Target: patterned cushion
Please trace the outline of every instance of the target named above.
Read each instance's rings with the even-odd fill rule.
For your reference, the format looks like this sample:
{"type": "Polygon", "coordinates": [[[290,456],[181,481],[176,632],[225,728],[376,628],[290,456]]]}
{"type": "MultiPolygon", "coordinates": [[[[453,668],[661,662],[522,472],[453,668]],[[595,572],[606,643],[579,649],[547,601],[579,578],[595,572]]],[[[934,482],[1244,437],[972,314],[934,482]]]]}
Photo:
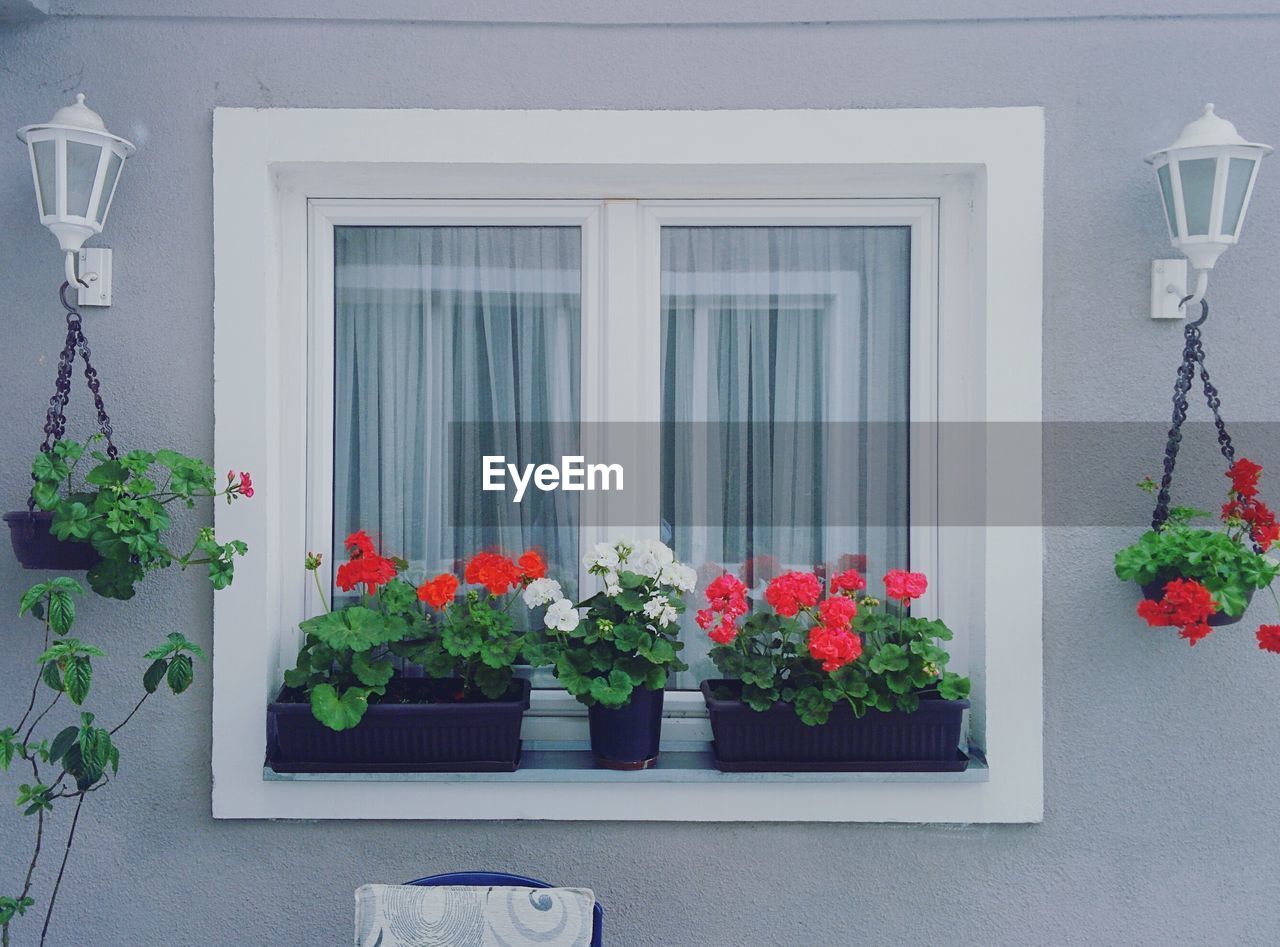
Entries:
{"type": "Polygon", "coordinates": [[[363,885],[356,892],[356,947],[570,947],[590,947],[594,893],[588,889],[507,887],[363,885]]]}

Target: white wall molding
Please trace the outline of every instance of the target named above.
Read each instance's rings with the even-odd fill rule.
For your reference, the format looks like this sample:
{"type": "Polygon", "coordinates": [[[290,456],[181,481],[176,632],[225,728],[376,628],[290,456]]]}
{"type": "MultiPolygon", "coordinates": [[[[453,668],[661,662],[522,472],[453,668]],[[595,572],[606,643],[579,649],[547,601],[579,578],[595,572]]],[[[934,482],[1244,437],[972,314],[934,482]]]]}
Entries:
{"type": "MultiPolygon", "coordinates": [[[[942,202],[943,241],[957,251],[941,261],[940,290],[966,300],[944,314],[939,345],[978,348],[966,364],[974,405],[969,420],[1041,422],[1044,115],[1039,108],[662,112],[217,109],[214,116],[215,464],[253,471],[262,487],[252,503],[217,508],[217,528],[251,544],[233,586],[215,596],[213,810],[218,818],[362,818],[783,821],[1031,822],[1043,817],[1041,617],[1043,531],[1038,527],[990,527],[978,538],[984,552],[972,569],[985,627],[985,733],[991,778],[981,783],[666,784],[620,785],[603,794],[587,783],[264,782],[265,708],[275,680],[280,635],[305,613],[302,561],[305,543],[307,198],[492,196],[515,181],[526,196],[615,197],[624,184],[640,196],[783,196],[814,189],[826,197],[935,196],[942,202]],[[959,181],[966,195],[962,215],[946,211],[959,181]]],[[[1001,476],[1040,483],[1039,443],[1025,447],[1013,472],[1006,458],[988,456],[990,509],[1008,489],[1001,476]]]]}
{"type": "Polygon", "coordinates": [[[613,0],[605,4],[594,0],[465,0],[371,0],[358,4],[336,0],[283,0],[265,6],[260,0],[234,0],[178,5],[168,0],[40,0],[30,0],[48,6],[51,14],[64,16],[230,19],[257,19],[461,23],[550,24],[593,26],[876,23],[915,23],[1089,19],[1214,18],[1244,16],[1280,16],[1271,0],[1220,0],[1210,7],[1202,0],[972,0],[961,7],[947,0],[740,0],[613,0]]]}

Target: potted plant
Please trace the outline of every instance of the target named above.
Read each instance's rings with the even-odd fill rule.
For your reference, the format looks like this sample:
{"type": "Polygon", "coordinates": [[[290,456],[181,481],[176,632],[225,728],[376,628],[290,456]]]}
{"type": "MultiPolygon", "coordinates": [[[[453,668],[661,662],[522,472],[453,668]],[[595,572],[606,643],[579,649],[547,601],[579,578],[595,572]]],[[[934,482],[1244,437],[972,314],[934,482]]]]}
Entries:
{"type": "Polygon", "coordinates": [[[713,731],[716,766],[725,771],[833,771],[888,770],[936,771],[963,769],[968,760],[958,750],[963,711],[968,707],[969,680],[945,669],[950,656],[937,642],[953,637],[944,623],[910,615],[910,603],[928,587],[924,574],[893,570],[885,575],[885,604],[865,595],[866,581],[851,568],[832,577],[826,590],[817,574],[793,571],[774,577],[764,593],[769,609],[750,614],[744,585],[733,574],[720,575],[706,590],[708,607],[697,613],[697,622],[715,642],[710,655],[725,678],[701,684],[713,731]]]}
{"type": "Polygon", "coordinates": [[[509,611],[519,591],[545,578],[546,565],[539,553],[528,551],[516,562],[498,552],[480,552],[467,563],[463,577],[470,588],[457,597],[462,584],[454,574],[441,574],[417,586],[402,576],[407,563],[379,554],[369,536],[361,530],[346,538],[348,561],[338,568],[334,583],[343,591],[359,593],[357,601],[330,610],[319,581],[320,556],[308,555],[305,567],[313,574],[325,611],[299,625],[305,637],[295,667],[284,674],[284,686],[268,708],[268,763],[278,772],[375,772],[514,771],[520,762],[520,723],[529,704],[530,683],[513,675],[524,639],[509,611]]]}
{"type": "Polygon", "coordinates": [[[203,461],[169,450],[152,451],[133,450],[117,458],[91,448],[102,435],[95,435],[85,443],[62,440],[36,455],[32,468],[32,510],[5,513],[15,554],[26,569],[88,569],[86,578],[93,591],[106,598],[129,599],[146,573],[177,564],[182,568],[206,564],[215,590],[230,585],[234,570],[234,558],[247,552],[244,542],[218,543],[211,528],[200,528],[187,551],[166,546],[166,534],[172,526],[171,510],[176,503],[191,508],[199,498],[224,496],[228,502],[255,494],[250,474],[229,472],[224,484],[219,485],[213,469],[203,461]]]}
{"type": "Polygon", "coordinates": [[[548,605],[544,622],[548,631],[526,645],[526,656],[532,666],[551,665],[563,688],[588,707],[590,746],[598,764],[606,769],[635,770],[653,767],[659,752],[664,692],[670,673],[688,669],[680,658],[679,617],[685,608],[683,593],[693,591],[698,577],[692,568],[677,561],[669,547],[655,540],[598,543],[583,559],[588,572],[600,578],[604,589],[575,606],[548,590],[546,595],[531,598],[529,605],[548,605]],[[587,609],[580,621],[578,609],[587,609]]]}
{"type": "MultiPolygon", "coordinates": [[[[1280,564],[1265,554],[1280,536],[1280,528],[1273,513],[1258,496],[1261,467],[1243,457],[1233,462],[1227,472],[1230,483],[1228,498],[1220,512],[1221,528],[1198,527],[1193,523],[1212,514],[1186,507],[1172,507],[1165,522],[1143,534],[1136,543],[1119,551],[1115,557],[1115,573],[1120,579],[1139,583],[1143,596],[1137,611],[1151,626],[1175,627],[1192,646],[1209,634],[1212,628],[1239,622],[1257,589],[1270,588],[1280,570],[1280,564]]],[[[1158,486],[1149,477],[1138,485],[1148,493],[1156,493],[1158,486]]]]}

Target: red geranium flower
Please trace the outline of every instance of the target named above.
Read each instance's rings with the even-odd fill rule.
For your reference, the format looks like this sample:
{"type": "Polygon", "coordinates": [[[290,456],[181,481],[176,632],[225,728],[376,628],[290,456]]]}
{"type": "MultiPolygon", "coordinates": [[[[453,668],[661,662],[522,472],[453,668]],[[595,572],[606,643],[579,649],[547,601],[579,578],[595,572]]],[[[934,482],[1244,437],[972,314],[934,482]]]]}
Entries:
{"type": "Polygon", "coordinates": [[[372,540],[364,530],[358,530],[347,537],[344,544],[348,551],[349,558],[353,559],[363,556],[376,556],[376,550],[372,540]]]}
{"type": "Polygon", "coordinates": [[[927,577],[922,573],[910,572],[903,570],[895,569],[886,573],[883,579],[887,596],[891,599],[907,604],[911,600],[921,597],[927,589],[927,577]]]}
{"type": "Polygon", "coordinates": [[[545,560],[537,550],[529,550],[519,557],[518,566],[523,577],[528,580],[532,580],[545,577],[547,573],[547,566],[545,560]]]}
{"type": "Polygon", "coordinates": [[[713,642],[722,645],[726,645],[731,643],[737,635],[738,630],[733,620],[726,616],[721,623],[712,628],[708,631],[708,635],[713,642]]]}
{"type": "Polygon", "coordinates": [[[818,606],[821,624],[833,628],[847,628],[857,613],[857,604],[850,598],[838,595],[823,600],[818,606]]]}
{"type": "Polygon", "coordinates": [[[731,617],[737,617],[746,613],[749,609],[745,598],[746,588],[735,576],[725,573],[712,581],[704,591],[710,610],[731,617]]]}
{"type": "Polygon", "coordinates": [[[833,595],[842,592],[856,592],[866,589],[867,585],[865,578],[855,569],[849,569],[834,576],[831,581],[830,590],[833,595]]]}
{"type": "Polygon", "coordinates": [[[1259,627],[1256,636],[1260,649],[1275,653],[1280,653],[1280,625],[1263,625],[1259,627]]]}
{"type": "Polygon", "coordinates": [[[705,592],[709,607],[698,611],[694,619],[699,627],[706,631],[713,642],[720,645],[727,645],[733,641],[738,632],[735,622],[736,618],[747,613],[749,607],[745,597],[746,587],[733,574],[725,573],[710,582],[705,592]]]}
{"type": "Polygon", "coordinates": [[[508,558],[499,554],[487,552],[482,552],[475,555],[467,565],[464,573],[466,581],[471,584],[481,584],[493,595],[503,595],[520,582],[521,574],[519,567],[508,558]]]}
{"type": "Polygon", "coordinates": [[[808,639],[808,648],[811,656],[822,662],[822,670],[829,672],[834,671],[856,660],[862,652],[862,641],[860,637],[843,628],[833,628],[819,624],[810,629],[808,639]]]}
{"type": "Polygon", "coordinates": [[[778,614],[787,617],[794,617],[800,609],[814,606],[818,602],[822,589],[819,579],[813,574],[793,571],[782,574],[771,581],[766,589],[765,598],[778,614]]]}
{"type": "Polygon", "coordinates": [[[1188,640],[1190,646],[1194,646],[1197,642],[1207,636],[1214,629],[1206,623],[1193,623],[1182,628],[1179,633],[1181,638],[1188,640]]]}
{"type": "Polygon", "coordinates": [[[417,590],[417,597],[434,609],[438,610],[443,608],[453,600],[459,586],[459,581],[456,576],[450,573],[443,573],[420,586],[417,590]]]}
{"type": "Polygon", "coordinates": [[[1166,584],[1163,596],[1159,601],[1144,600],[1138,604],[1137,612],[1151,627],[1178,627],[1182,638],[1187,639],[1192,646],[1212,632],[1212,627],[1207,624],[1208,618],[1219,609],[1208,589],[1194,580],[1174,579],[1166,584]]]}
{"type": "Polygon", "coordinates": [[[1259,477],[1262,472],[1262,467],[1246,458],[1240,458],[1233,462],[1227,472],[1232,484],[1232,491],[1242,498],[1252,498],[1257,495],[1259,477]]]}
{"type": "Polygon", "coordinates": [[[335,578],[335,584],[344,591],[351,591],[360,585],[365,585],[367,594],[373,594],[375,590],[393,579],[396,574],[395,564],[390,560],[376,554],[362,555],[345,563],[338,568],[335,578]]]}

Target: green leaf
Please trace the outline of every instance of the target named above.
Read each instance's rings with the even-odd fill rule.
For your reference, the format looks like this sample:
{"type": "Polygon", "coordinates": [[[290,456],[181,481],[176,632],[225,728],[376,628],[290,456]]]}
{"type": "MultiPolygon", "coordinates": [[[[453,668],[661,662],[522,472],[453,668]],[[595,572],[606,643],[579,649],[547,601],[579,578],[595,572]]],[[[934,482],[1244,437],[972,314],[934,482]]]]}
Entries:
{"type": "Polygon", "coordinates": [[[95,466],[86,476],[86,482],[93,485],[105,487],[123,484],[130,472],[119,460],[109,460],[95,466]]]}
{"type": "Polygon", "coordinates": [[[367,651],[375,646],[401,639],[407,627],[403,621],[393,622],[379,612],[364,606],[354,605],[300,622],[300,627],[306,634],[313,635],[325,644],[337,651],[367,651]]]}
{"type": "Polygon", "coordinates": [[[67,695],[73,704],[78,706],[82,704],[88,695],[92,679],[92,669],[90,658],[85,655],[76,655],[66,665],[63,672],[63,681],[67,695]]]}
{"type": "Polygon", "coordinates": [[[939,696],[946,700],[959,700],[966,699],[970,693],[970,680],[953,672],[946,672],[937,684],[939,696]]]}
{"type": "Polygon", "coordinates": [[[76,613],[74,600],[72,594],[61,588],[56,588],[50,590],[48,611],[49,625],[56,634],[66,634],[71,628],[74,623],[76,613]]]}
{"type": "Polygon", "coordinates": [[[394,666],[391,660],[386,658],[370,663],[368,652],[357,652],[353,655],[352,664],[352,671],[361,684],[371,687],[383,687],[389,682],[394,673],[394,666]]]}
{"type": "Polygon", "coordinates": [[[101,597],[123,600],[131,599],[135,593],[135,584],[144,578],[143,568],[127,559],[107,557],[102,559],[87,572],[87,579],[92,590],[101,597]]]}
{"type": "Polygon", "coordinates": [[[145,670],[143,681],[145,691],[150,694],[155,692],[165,677],[169,662],[162,658],[158,658],[145,670]]]}
{"type": "Polygon", "coordinates": [[[619,585],[624,589],[636,589],[644,585],[647,580],[645,577],[630,571],[624,570],[618,574],[619,585]]]}
{"type": "Polygon", "coordinates": [[[167,684],[174,694],[181,694],[193,683],[194,673],[192,658],[184,652],[176,655],[170,660],[166,675],[167,684]]]}
{"type": "Polygon", "coordinates": [[[909,659],[905,650],[899,644],[889,643],[881,647],[869,662],[870,669],[877,674],[883,674],[888,671],[903,671],[909,666],[909,659]]]}
{"type": "Polygon", "coordinates": [[[88,539],[94,531],[95,521],[92,513],[83,502],[61,503],[54,514],[50,529],[55,538],[63,541],[88,539]]]}
{"type": "Polygon", "coordinates": [[[634,686],[630,677],[623,671],[616,669],[610,672],[608,678],[597,677],[592,680],[590,688],[590,693],[593,699],[606,707],[615,709],[623,706],[629,702],[634,686]]]}
{"type": "Polygon", "coordinates": [[[41,451],[35,457],[32,464],[32,476],[39,483],[59,484],[66,480],[69,474],[69,467],[63,458],[55,453],[41,451]]]}
{"type": "Polygon", "coordinates": [[[79,729],[74,726],[68,726],[57,734],[49,748],[49,762],[57,762],[63,758],[69,748],[78,741],[79,729]]]}
{"type": "Polygon", "coordinates": [[[356,687],[348,688],[340,694],[332,684],[322,683],[312,689],[310,699],[313,714],[318,721],[332,730],[341,731],[354,727],[361,721],[367,709],[368,690],[356,687]]]}
{"type": "Polygon", "coordinates": [[[644,598],[634,590],[625,589],[612,599],[622,610],[629,612],[639,612],[643,610],[644,602],[644,598]]]}
{"type": "Polygon", "coordinates": [[[510,667],[497,668],[486,666],[482,666],[475,671],[475,681],[477,686],[485,696],[495,700],[504,696],[508,690],[513,677],[513,673],[510,667]]]}
{"type": "Polygon", "coordinates": [[[55,691],[61,692],[65,690],[59,669],[56,663],[52,662],[48,662],[44,664],[41,676],[45,684],[50,688],[55,691]]]}
{"type": "Polygon", "coordinates": [[[182,633],[175,632],[168,634],[164,642],[145,653],[143,657],[150,660],[166,658],[178,653],[186,652],[203,659],[205,656],[203,651],[198,645],[188,640],[182,633]]]}
{"type": "Polygon", "coordinates": [[[49,583],[40,583],[28,589],[23,595],[20,601],[19,616],[31,611],[48,593],[49,589],[49,583]]]}
{"type": "Polygon", "coordinates": [[[15,739],[15,731],[11,728],[0,729],[0,771],[7,771],[17,751],[17,743],[15,739]]]}

